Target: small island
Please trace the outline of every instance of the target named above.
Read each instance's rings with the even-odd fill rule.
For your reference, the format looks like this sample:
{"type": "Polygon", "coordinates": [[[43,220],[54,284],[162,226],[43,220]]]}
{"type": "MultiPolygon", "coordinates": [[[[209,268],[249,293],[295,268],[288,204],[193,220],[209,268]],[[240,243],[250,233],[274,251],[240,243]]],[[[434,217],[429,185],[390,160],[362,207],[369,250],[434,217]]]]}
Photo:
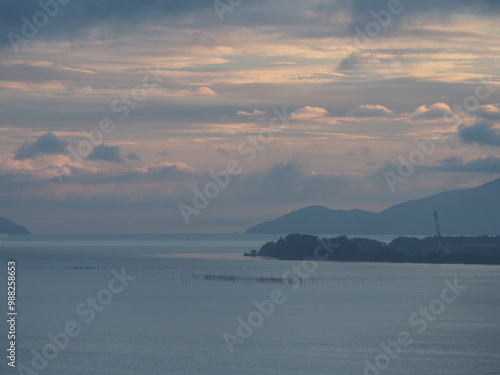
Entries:
{"type": "Polygon", "coordinates": [[[259,251],[253,250],[243,255],[266,257],[282,260],[299,260],[312,259],[330,261],[405,263],[462,264],[481,264],[500,265],[500,236],[448,237],[441,237],[435,236],[422,239],[411,237],[399,237],[388,243],[365,238],[349,238],[345,236],[341,236],[334,238],[321,238],[313,235],[295,234],[290,234],[273,242],[268,242],[261,247],[259,251]]]}

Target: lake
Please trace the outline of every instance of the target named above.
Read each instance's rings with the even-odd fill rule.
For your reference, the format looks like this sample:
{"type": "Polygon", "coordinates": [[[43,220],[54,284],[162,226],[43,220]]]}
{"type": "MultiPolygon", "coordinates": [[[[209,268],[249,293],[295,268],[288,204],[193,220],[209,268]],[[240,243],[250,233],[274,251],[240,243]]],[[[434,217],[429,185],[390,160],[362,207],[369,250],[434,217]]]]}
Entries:
{"type": "Polygon", "coordinates": [[[184,375],[199,374],[434,374],[498,374],[500,366],[500,268],[496,266],[356,263],[282,261],[243,257],[243,253],[279,237],[267,235],[179,235],[9,236],[1,242],[0,300],[5,312],[0,334],[1,348],[7,353],[7,262],[13,258],[17,264],[16,369],[9,367],[5,354],[0,364],[1,374],[180,374],[184,375]]]}

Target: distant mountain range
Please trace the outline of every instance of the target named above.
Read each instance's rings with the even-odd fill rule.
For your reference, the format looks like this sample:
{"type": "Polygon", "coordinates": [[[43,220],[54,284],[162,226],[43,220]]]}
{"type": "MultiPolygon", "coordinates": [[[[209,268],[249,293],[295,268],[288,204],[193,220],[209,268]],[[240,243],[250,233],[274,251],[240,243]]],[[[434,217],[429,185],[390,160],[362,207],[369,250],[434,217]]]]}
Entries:
{"type": "Polygon", "coordinates": [[[21,226],[5,218],[1,217],[0,218],[0,234],[29,234],[31,233],[28,229],[23,226],[21,226]]]}
{"type": "Polygon", "coordinates": [[[357,209],[351,210],[334,210],[321,206],[311,206],[291,212],[272,221],[265,222],[249,228],[246,232],[250,234],[284,234],[291,233],[314,234],[376,235],[431,235],[437,233],[433,217],[433,209],[438,210],[442,235],[500,235],[500,178],[495,180],[472,189],[453,190],[433,195],[426,198],[404,202],[377,213],[357,209]]]}

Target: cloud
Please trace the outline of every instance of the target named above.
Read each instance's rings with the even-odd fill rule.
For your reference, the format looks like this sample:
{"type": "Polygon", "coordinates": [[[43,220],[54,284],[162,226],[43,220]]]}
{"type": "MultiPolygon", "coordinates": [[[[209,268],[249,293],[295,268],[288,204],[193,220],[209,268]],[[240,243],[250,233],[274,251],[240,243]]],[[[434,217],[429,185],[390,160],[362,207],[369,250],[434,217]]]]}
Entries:
{"type": "Polygon", "coordinates": [[[337,67],[336,71],[350,71],[354,70],[358,68],[362,65],[363,61],[363,59],[360,54],[360,53],[356,51],[349,54],[347,57],[343,58],[337,67]]]}
{"type": "Polygon", "coordinates": [[[464,126],[460,127],[459,132],[460,137],[464,143],[474,143],[489,146],[500,147],[500,129],[494,127],[494,124],[488,122],[482,121],[470,126],[464,126]]]}
{"type": "MultiPolygon", "coordinates": [[[[437,1],[433,0],[422,0],[416,1],[394,2],[399,5],[396,8],[401,10],[399,14],[391,15],[391,22],[380,31],[385,34],[398,28],[406,26],[408,22],[418,18],[420,22],[436,19],[442,22],[446,21],[452,14],[496,14],[500,13],[500,3],[496,0],[441,0],[437,1]]],[[[363,31],[367,23],[374,20],[373,13],[380,13],[388,11],[388,4],[387,0],[339,0],[331,3],[330,8],[339,9],[349,9],[352,19],[350,27],[351,30],[358,26],[363,31]]]]}
{"type": "Polygon", "coordinates": [[[379,57],[377,53],[372,52],[368,51],[354,51],[348,55],[348,56],[341,60],[336,70],[340,72],[348,72],[358,70],[362,68],[373,70],[378,67],[382,66],[386,66],[392,62],[392,60],[388,58],[383,58],[379,57]]]}
{"type": "Polygon", "coordinates": [[[384,106],[380,105],[375,105],[367,104],[358,106],[353,110],[348,111],[346,114],[347,117],[362,118],[390,118],[394,117],[394,111],[390,110],[384,106]]]}
{"type": "MultiPolygon", "coordinates": [[[[442,179],[443,173],[460,173],[464,174],[471,173],[496,174],[500,174],[500,158],[492,155],[477,158],[466,162],[460,157],[454,156],[445,158],[440,160],[434,164],[417,166],[416,170],[420,175],[431,172],[436,174],[434,175],[442,179]]],[[[398,166],[392,163],[385,163],[387,164],[380,168],[372,175],[379,177],[384,173],[391,170],[396,172],[398,166]]],[[[426,178],[422,178],[421,181],[426,181],[426,178]]],[[[449,189],[454,189],[451,185],[449,189]]],[[[466,176],[463,180],[467,180],[466,176]]],[[[449,179],[446,176],[445,179],[449,179]]]]}
{"type": "MultiPolygon", "coordinates": [[[[29,212],[33,222],[47,218],[47,209],[51,209],[51,218],[64,225],[46,224],[45,230],[54,225],[67,231],[76,228],[82,232],[94,230],[103,226],[102,220],[129,220],[132,224],[118,226],[113,229],[120,231],[152,231],[162,231],[166,223],[176,231],[187,230],[178,209],[180,203],[192,204],[194,187],[203,191],[205,184],[212,180],[206,171],[197,171],[183,163],[163,163],[124,170],[109,170],[93,168],[84,165],[71,167],[63,182],[59,182],[53,169],[45,167],[43,175],[37,171],[21,170],[0,170],[0,204],[5,212],[29,212]],[[73,215],[77,209],[80,215],[73,215]]],[[[277,163],[271,168],[234,176],[230,184],[213,202],[213,209],[196,217],[197,231],[215,225],[222,229],[221,216],[227,215],[229,221],[248,220],[249,216],[235,217],[234,212],[263,211],[271,213],[278,207],[298,207],[322,202],[326,204],[340,200],[338,194],[346,191],[356,178],[348,174],[332,172],[317,172],[294,162],[277,163]]],[[[38,231],[39,225],[34,223],[33,229],[38,231]]]]}
{"type": "Polygon", "coordinates": [[[482,105],[484,106],[479,106],[477,110],[473,114],[477,116],[487,120],[493,121],[500,120],[500,108],[496,105],[482,105]]]}
{"type": "Polygon", "coordinates": [[[220,204],[227,205],[232,205],[236,202],[253,205],[262,204],[267,204],[289,203],[305,205],[320,202],[329,202],[332,198],[351,185],[358,177],[348,173],[316,171],[296,161],[286,161],[274,164],[270,168],[239,176],[232,181],[230,187],[219,200],[220,204]]]}
{"type": "MultiPolygon", "coordinates": [[[[64,183],[58,181],[55,170],[48,167],[42,168],[38,171],[22,170],[0,171],[0,204],[7,202],[25,202],[25,208],[30,204],[44,207],[54,204],[70,209],[76,207],[94,208],[107,211],[112,207],[132,208],[137,207],[170,207],[176,209],[180,202],[191,203],[193,198],[193,188],[197,187],[202,190],[207,182],[212,181],[206,172],[196,170],[182,163],[162,163],[142,167],[108,171],[84,166],[72,166],[64,176],[64,183]]],[[[330,200],[333,196],[351,185],[357,177],[351,174],[332,172],[317,172],[295,162],[275,163],[271,168],[237,176],[231,179],[231,183],[217,199],[217,206],[234,208],[236,203],[243,206],[260,204],[283,203],[304,204],[330,200]]]]}
{"type": "MultiPolygon", "coordinates": [[[[173,28],[195,31],[192,36],[193,42],[202,45],[213,44],[212,38],[196,31],[203,30],[211,30],[228,26],[240,26],[247,29],[262,29],[264,34],[279,29],[281,34],[287,34],[296,38],[330,38],[335,36],[342,37],[356,26],[363,29],[368,22],[374,20],[370,11],[376,12],[387,10],[387,0],[362,0],[316,1],[306,2],[298,0],[290,0],[285,8],[279,0],[255,0],[239,7],[237,12],[228,12],[222,24],[214,9],[213,0],[124,0],[120,2],[113,0],[72,0],[66,5],[60,5],[60,13],[50,19],[47,25],[40,30],[36,38],[48,40],[92,40],[97,34],[104,39],[137,34],[137,30],[144,27],[152,27],[157,33],[159,25],[167,25],[173,28]]],[[[455,13],[476,14],[497,14],[499,9],[498,1],[489,0],[442,0],[438,1],[423,0],[401,2],[404,9],[402,13],[393,16],[390,25],[381,29],[384,34],[396,29],[402,29],[415,17],[429,14],[433,16],[424,18],[424,25],[427,18],[446,21],[450,15],[455,13]]],[[[41,9],[37,1],[19,2],[0,0],[0,34],[6,36],[10,31],[21,35],[22,17],[30,19],[41,9]]],[[[0,38],[0,45],[8,46],[8,38],[0,38]]]]}
{"type": "Polygon", "coordinates": [[[102,144],[103,145],[96,146],[92,152],[88,155],[87,159],[97,161],[105,161],[118,163],[122,163],[125,161],[121,155],[121,149],[117,146],[109,146],[102,144]]]}
{"type": "Polygon", "coordinates": [[[230,153],[224,149],[223,148],[219,148],[215,151],[218,153],[224,156],[231,156],[231,153],[230,153]]]}
{"type": "Polygon", "coordinates": [[[66,149],[68,142],[59,138],[51,132],[49,132],[41,136],[33,142],[27,142],[22,145],[15,153],[15,160],[33,159],[40,155],[58,155],[66,153],[66,149]]]}
{"type": "Polygon", "coordinates": [[[425,169],[429,170],[443,172],[470,172],[489,173],[496,174],[500,173],[500,158],[491,155],[487,157],[474,159],[468,162],[464,162],[462,158],[458,157],[451,157],[440,160],[440,165],[428,167],[425,169]]]}
{"type": "Polygon", "coordinates": [[[448,119],[454,117],[454,113],[448,105],[444,103],[436,103],[428,107],[428,106],[424,105],[420,106],[414,113],[410,115],[410,120],[415,122],[424,121],[428,121],[448,119]]]}
{"type": "MultiPolygon", "coordinates": [[[[407,56],[404,50],[392,49],[372,49],[368,50],[355,50],[342,59],[336,68],[336,71],[348,75],[352,75],[360,72],[365,73],[369,72],[384,75],[390,72],[405,70],[414,65],[414,57],[407,56]]],[[[351,49],[351,47],[345,47],[347,48],[351,49]]]]}
{"type": "Polygon", "coordinates": [[[127,154],[126,158],[131,161],[138,161],[138,162],[142,161],[141,157],[138,154],[134,153],[131,153],[127,154]]]}
{"type": "Polygon", "coordinates": [[[196,90],[196,94],[200,96],[215,96],[217,95],[215,91],[208,87],[201,87],[196,90]]]}
{"type": "Polygon", "coordinates": [[[290,118],[295,120],[310,119],[316,119],[325,117],[329,115],[329,113],[326,109],[321,107],[316,107],[306,106],[304,107],[299,109],[291,113],[291,114],[290,118]]]}
{"type": "MultiPolygon", "coordinates": [[[[126,0],[119,2],[115,0],[73,0],[66,5],[58,5],[59,13],[52,17],[37,37],[48,39],[61,38],[62,34],[66,38],[85,38],[92,29],[104,26],[122,32],[132,32],[134,26],[144,23],[158,22],[166,18],[172,21],[182,23],[180,19],[185,15],[199,16],[189,21],[206,24],[210,21],[203,19],[203,12],[208,9],[213,10],[212,0],[192,0],[188,1],[166,0],[126,0]]],[[[37,1],[32,1],[21,4],[5,0],[0,0],[0,6],[2,10],[0,14],[0,34],[7,35],[10,31],[21,35],[22,17],[32,20],[34,14],[42,10],[37,1]]],[[[209,18],[212,24],[219,21],[214,11],[213,17],[209,18]]],[[[8,38],[2,38],[1,43],[8,43],[8,38]]]]}
{"type": "Polygon", "coordinates": [[[266,111],[254,110],[252,112],[240,111],[239,110],[236,114],[238,115],[247,116],[257,116],[266,115],[267,113],[266,111]]]}

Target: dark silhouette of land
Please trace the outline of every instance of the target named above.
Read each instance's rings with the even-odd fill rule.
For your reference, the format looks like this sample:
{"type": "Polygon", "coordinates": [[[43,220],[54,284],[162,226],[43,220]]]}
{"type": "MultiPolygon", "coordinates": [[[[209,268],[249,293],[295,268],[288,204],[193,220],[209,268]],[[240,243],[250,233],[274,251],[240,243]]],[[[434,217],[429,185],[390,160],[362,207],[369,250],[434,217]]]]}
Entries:
{"type": "Polygon", "coordinates": [[[5,218],[1,217],[0,218],[0,234],[31,234],[31,233],[28,229],[23,226],[16,224],[13,222],[5,218]]]}
{"type": "Polygon", "coordinates": [[[434,209],[438,210],[443,233],[450,235],[500,235],[500,177],[498,179],[474,188],[449,191],[427,197],[422,199],[409,201],[395,205],[383,211],[376,213],[356,209],[352,210],[334,210],[321,206],[312,206],[297,210],[271,221],[259,224],[247,230],[248,234],[277,234],[296,233],[319,234],[374,235],[420,235],[435,232],[434,222],[432,218],[432,213],[434,209]]]}
{"type": "Polygon", "coordinates": [[[274,258],[282,260],[301,260],[310,259],[332,261],[407,263],[466,264],[500,264],[500,236],[493,237],[487,236],[465,237],[429,237],[422,239],[411,237],[399,237],[388,244],[378,241],[365,238],[354,238],[350,239],[345,236],[341,236],[331,239],[321,238],[311,235],[291,234],[274,242],[269,242],[263,245],[259,251],[254,250],[244,255],[251,256],[260,256],[274,258]]]}

